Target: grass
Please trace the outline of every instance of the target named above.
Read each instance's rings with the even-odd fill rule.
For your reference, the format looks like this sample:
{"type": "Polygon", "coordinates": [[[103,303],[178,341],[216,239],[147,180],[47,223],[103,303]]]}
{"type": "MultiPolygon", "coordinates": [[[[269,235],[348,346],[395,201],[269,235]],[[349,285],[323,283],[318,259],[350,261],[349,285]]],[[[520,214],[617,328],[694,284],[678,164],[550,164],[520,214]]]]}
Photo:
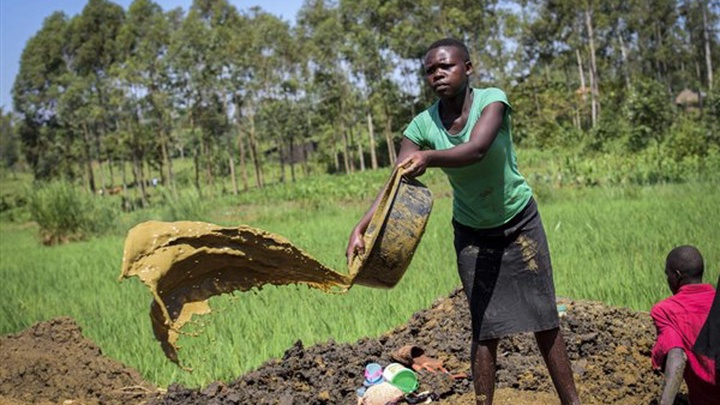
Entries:
{"type": "Polygon", "coordinates": [[[541,207],[554,261],[555,279],[560,295],[597,300],[613,305],[630,307],[639,310],[648,310],[653,303],[667,296],[669,292],[663,273],[665,257],[671,248],[679,245],[690,244],[697,246],[704,255],[706,266],[705,281],[715,284],[719,273],[720,251],[717,246],[718,216],[713,199],[720,197],[716,187],[700,183],[674,185],[661,185],[650,187],[626,187],[610,189],[589,189],[580,191],[559,193],[553,201],[541,207]]]}
{"type": "MultiPolygon", "coordinates": [[[[198,319],[205,332],[194,338],[181,337],[181,359],[195,371],[187,374],[166,360],[152,335],[148,313],[151,296],[136,278],[118,283],[125,231],[137,222],[170,215],[161,210],[145,210],[126,215],[117,224],[122,233],[55,247],[42,247],[37,240],[37,227],[27,223],[0,222],[0,294],[3,298],[0,334],[17,332],[38,321],[62,315],[72,316],[82,325],[85,334],[102,348],[104,353],[141,371],[145,377],[163,387],[173,382],[198,387],[214,380],[230,380],[256,367],[269,358],[278,357],[298,339],[307,345],[332,339],[339,342],[350,342],[366,336],[377,336],[408,320],[412,314],[458,287],[450,228],[451,203],[446,182],[438,171],[431,171],[423,178],[437,197],[425,236],[403,281],[389,291],[356,286],[344,295],[327,294],[303,286],[269,287],[256,291],[212,298],[213,314],[198,319]]],[[[694,244],[704,253],[707,270],[705,280],[714,284],[719,273],[720,249],[717,242],[719,215],[713,202],[720,200],[720,191],[715,182],[659,185],[556,189],[538,181],[534,184],[551,249],[558,295],[580,299],[601,300],[609,304],[647,311],[654,302],[669,295],[662,271],[666,253],[677,244],[694,244]]],[[[247,224],[284,236],[326,265],[345,272],[344,248],[350,231],[388,175],[387,169],[348,176],[321,176],[311,181],[253,191],[241,196],[225,196],[206,202],[202,209],[177,206],[171,215],[196,215],[198,219],[225,225],[247,224]]]]}

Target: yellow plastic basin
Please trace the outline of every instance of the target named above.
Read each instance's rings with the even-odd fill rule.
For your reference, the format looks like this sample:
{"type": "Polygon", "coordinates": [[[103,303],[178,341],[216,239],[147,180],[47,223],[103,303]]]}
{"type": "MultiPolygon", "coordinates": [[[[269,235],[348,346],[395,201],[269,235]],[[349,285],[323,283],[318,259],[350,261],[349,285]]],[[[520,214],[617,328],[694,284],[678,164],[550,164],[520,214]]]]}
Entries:
{"type": "Polygon", "coordinates": [[[430,190],[418,180],[403,176],[400,170],[396,169],[390,179],[380,202],[364,235],[365,249],[364,253],[353,258],[350,265],[350,276],[355,284],[378,288],[392,288],[398,283],[405,273],[424,232],[433,204],[433,199],[430,190]]]}

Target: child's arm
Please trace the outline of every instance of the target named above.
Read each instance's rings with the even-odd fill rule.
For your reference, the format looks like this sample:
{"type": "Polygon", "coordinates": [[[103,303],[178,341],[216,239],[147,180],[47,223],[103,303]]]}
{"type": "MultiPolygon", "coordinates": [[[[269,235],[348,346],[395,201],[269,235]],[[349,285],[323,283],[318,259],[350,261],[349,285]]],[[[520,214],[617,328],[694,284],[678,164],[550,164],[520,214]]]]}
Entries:
{"type": "Polygon", "coordinates": [[[406,167],[406,174],[410,176],[420,176],[427,167],[460,167],[475,163],[483,159],[496,137],[502,125],[506,107],[503,102],[493,102],[485,107],[472,129],[468,142],[456,146],[445,150],[429,150],[417,151],[410,154],[399,165],[406,167]]]}
{"type": "Polygon", "coordinates": [[[660,405],[672,405],[678,392],[683,379],[683,373],[686,365],[687,357],[683,349],[679,348],[673,348],[668,352],[665,363],[664,372],[665,376],[663,390],[660,402],[660,405]]]}
{"type": "MultiPolygon", "coordinates": [[[[346,250],[346,257],[349,263],[354,256],[364,252],[364,245],[363,236],[381,199],[385,192],[385,188],[382,188],[373,203],[354,228],[351,233],[346,250]]],[[[402,166],[402,162],[406,160],[409,155],[420,151],[420,147],[407,138],[403,137],[398,158],[396,161],[396,166],[402,166]]],[[[421,173],[413,176],[420,176],[421,173]]]]}

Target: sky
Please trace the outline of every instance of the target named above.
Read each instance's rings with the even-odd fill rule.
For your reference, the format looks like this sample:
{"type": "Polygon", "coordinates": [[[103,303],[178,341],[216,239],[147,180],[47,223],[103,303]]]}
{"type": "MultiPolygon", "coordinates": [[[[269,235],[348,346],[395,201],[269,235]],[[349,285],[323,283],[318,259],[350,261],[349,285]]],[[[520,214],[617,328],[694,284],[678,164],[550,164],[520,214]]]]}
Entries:
{"type": "MultiPolygon", "coordinates": [[[[12,98],[11,93],[14,80],[18,72],[21,55],[27,41],[42,28],[43,21],[55,11],[62,11],[69,17],[79,14],[88,0],[0,0],[0,104],[5,112],[12,110],[12,98]]],[[[239,10],[246,10],[254,6],[258,6],[264,10],[275,15],[288,22],[294,22],[296,15],[304,0],[227,0],[239,10]]],[[[166,11],[178,7],[187,11],[193,0],[154,0],[166,11]]],[[[126,9],[131,4],[133,0],[110,0],[126,9]]]]}

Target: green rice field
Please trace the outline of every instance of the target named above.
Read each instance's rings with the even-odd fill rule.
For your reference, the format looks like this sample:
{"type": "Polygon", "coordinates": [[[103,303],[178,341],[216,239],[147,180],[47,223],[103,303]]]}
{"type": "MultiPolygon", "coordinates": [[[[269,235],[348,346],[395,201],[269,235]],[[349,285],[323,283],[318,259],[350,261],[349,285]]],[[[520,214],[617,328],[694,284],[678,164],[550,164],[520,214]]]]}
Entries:
{"type": "MultiPolygon", "coordinates": [[[[36,225],[26,222],[0,222],[0,294],[3,298],[0,334],[16,333],[36,322],[59,316],[72,316],[81,325],[86,336],[98,344],[107,355],[139,370],[147,379],[163,387],[175,381],[189,386],[200,386],[217,379],[228,381],[274,357],[279,357],[292,344],[301,339],[306,346],[331,339],[342,343],[379,335],[407,321],[413,313],[460,286],[455,269],[450,222],[451,198],[441,173],[430,173],[423,178],[437,197],[428,227],[410,268],[396,288],[385,290],[356,286],[346,294],[328,294],[302,286],[266,287],[261,290],[214,298],[211,304],[215,312],[199,319],[194,327],[204,330],[198,337],[182,337],[181,361],[195,371],[187,373],[166,360],[153,336],[149,316],[150,294],[137,278],[118,282],[125,232],[135,223],[156,216],[151,211],[124,217],[116,235],[47,248],[38,242],[36,225]]],[[[551,248],[557,294],[576,299],[589,299],[645,311],[655,302],[669,295],[663,272],[666,253],[676,245],[693,244],[703,252],[706,264],[705,281],[715,284],[720,273],[720,210],[720,189],[715,182],[700,181],[682,184],[575,188],[534,185],[551,248]]],[[[270,188],[247,197],[222,197],[206,208],[207,214],[199,219],[226,225],[247,224],[284,236],[334,270],[346,271],[344,252],[350,230],[367,207],[389,171],[382,170],[375,173],[323,178],[325,182],[306,186],[306,193],[324,195],[328,198],[298,201],[281,196],[282,190],[270,188]],[[344,194],[350,183],[370,192],[353,191],[344,194]]]]}

